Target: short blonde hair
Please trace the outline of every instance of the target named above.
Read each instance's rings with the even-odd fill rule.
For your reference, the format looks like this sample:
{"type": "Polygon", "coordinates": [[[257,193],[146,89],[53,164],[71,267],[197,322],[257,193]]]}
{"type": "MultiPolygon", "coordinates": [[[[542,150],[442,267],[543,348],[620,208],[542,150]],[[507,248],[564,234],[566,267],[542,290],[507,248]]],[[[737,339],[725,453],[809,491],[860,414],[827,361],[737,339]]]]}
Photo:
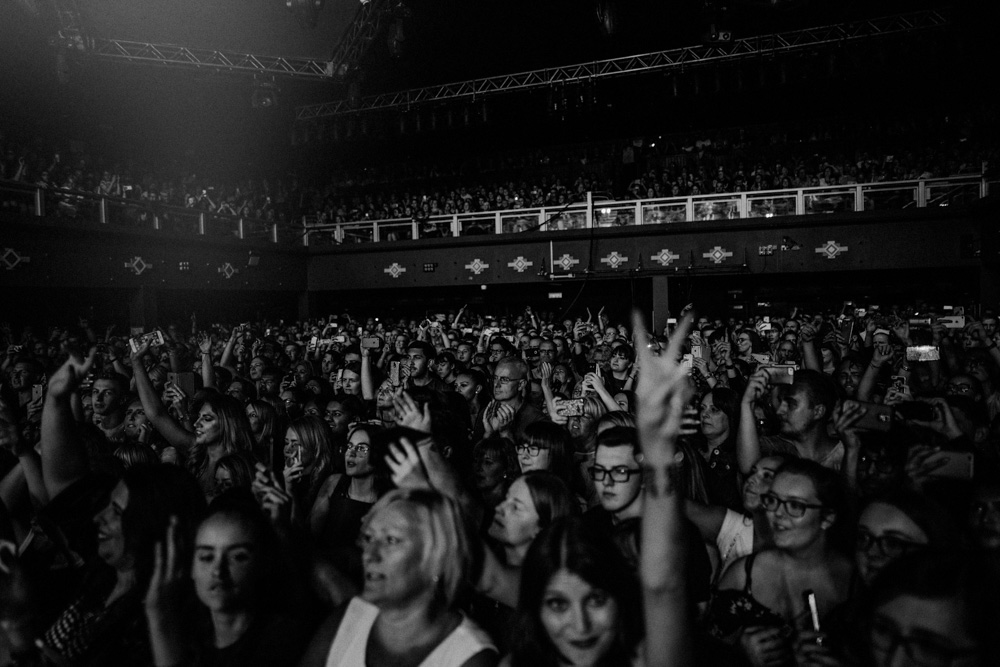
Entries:
{"type": "Polygon", "coordinates": [[[468,528],[456,503],[451,499],[434,490],[420,489],[397,489],[387,493],[375,503],[363,519],[362,530],[366,530],[373,517],[394,504],[402,503],[412,512],[423,533],[423,550],[421,569],[427,580],[434,588],[434,604],[444,609],[453,609],[459,604],[473,569],[473,555],[471,550],[468,528]]]}

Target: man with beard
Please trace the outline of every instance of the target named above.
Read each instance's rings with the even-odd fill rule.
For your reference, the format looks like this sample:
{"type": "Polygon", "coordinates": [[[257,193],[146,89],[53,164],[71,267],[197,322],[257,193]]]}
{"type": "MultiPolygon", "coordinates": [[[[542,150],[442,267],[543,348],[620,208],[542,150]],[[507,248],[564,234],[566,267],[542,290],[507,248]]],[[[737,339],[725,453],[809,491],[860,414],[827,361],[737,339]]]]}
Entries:
{"type": "Polygon", "coordinates": [[[484,411],[482,420],[475,425],[474,442],[497,434],[518,443],[524,441],[524,429],[530,424],[544,419],[544,413],[525,399],[525,390],[529,381],[529,367],[523,360],[513,357],[505,357],[497,364],[493,382],[493,399],[484,411]]]}
{"type": "Polygon", "coordinates": [[[857,397],[857,392],[860,381],[863,374],[863,364],[854,358],[848,357],[838,364],[834,378],[841,392],[842,397],[849,399],[853,399],[857,397]]]}
{"type": "Polygon", "coordinates": [[[94,380],[91,391],[94,421],[100,428],[109,442],[118,443],[125,441],[125,415],[127,400],[128,379],[114,372],[104,372],[94,380]]]}
{"type": "Polygon", "coordinates": [[[755,402],[766,395],[770,381],[769,369],[758,370],[750,379],[743,397],[737,446],[737,457],[741,472],[746,475],[757,460],[764,456],[783,453],[815,461],[828,468],[839,470],[845,453],[844,444],[829,435],[828,427],[837,401],[836,390],[832,379],[818,371],[808,370],[796,371],[792,384],[779,388],[777,414],[780,424],[780,433],[775,436],[759,437],[754,408],[755,402]]]}

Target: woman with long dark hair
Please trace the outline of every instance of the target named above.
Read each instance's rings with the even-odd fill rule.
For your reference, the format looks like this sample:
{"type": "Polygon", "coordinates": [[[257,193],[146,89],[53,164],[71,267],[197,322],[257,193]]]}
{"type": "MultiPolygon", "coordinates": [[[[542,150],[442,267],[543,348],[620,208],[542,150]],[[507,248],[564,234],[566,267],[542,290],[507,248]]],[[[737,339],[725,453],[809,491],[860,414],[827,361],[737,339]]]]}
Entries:
{"type": "Polygon", "coordinates": [[[523,562],[518,605],[512,635],[512,651],[504,663],[516,667],[572,665],[631,665],[642,633],[640,586],[634,571],[611,540],[601,533],[588,529],[579,519],[565,518],[555,522],[535,538],[523,562]]]}

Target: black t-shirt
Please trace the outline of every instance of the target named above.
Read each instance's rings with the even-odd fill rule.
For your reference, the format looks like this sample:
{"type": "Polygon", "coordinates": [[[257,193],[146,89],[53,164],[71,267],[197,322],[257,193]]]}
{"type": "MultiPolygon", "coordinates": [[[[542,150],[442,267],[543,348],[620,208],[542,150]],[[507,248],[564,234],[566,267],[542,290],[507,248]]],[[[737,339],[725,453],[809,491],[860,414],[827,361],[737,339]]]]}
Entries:
{"type": "Polygon", "coordinates": [[[290,617],[276,614],[268,614],[255,620],[239,640],[230,646],[220,649],[213,646],[204,647],[194,662],[194,667],[279,667],[285,665],[297,665],[309,643],[312,633],[312,625],[290,617]]]}
{"type": "MultiPolygon", "coordinates": [[[[612,538],[627,560],[634,568],[638,569],[639,547],[641,540],[641,518],[632,518],[616,523],[612,520],[612,514],[599,505],[587,511],[583,516],[583,520],[589,529],[602,532],[612,538]]],[[[690,600],[695,603],[709,600],[712,574],[712,566],[705,545],[697,528],[690,520],[684,518],[684,534],[688,559],[687,572],[690,600]]]]}

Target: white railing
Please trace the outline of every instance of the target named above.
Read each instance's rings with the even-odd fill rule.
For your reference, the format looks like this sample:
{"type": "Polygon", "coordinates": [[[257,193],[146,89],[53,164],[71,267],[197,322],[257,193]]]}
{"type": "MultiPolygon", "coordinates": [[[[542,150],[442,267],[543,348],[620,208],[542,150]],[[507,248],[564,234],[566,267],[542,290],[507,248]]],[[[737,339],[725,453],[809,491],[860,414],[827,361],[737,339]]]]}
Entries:
{"type": "Polygon", "coordinates": [[[192,209],[36,186],[12,181],[0,181],[0,211],[17,211],[39,217],[49,215],[134,229],[162,230],[223,238],[248,239],[276,243],[324,246],[435,238],[511,234],[538,231],[561,231],[719,220],[896,210],[964,205],[985,197],[996,181],[977,174],[924,180],[856,184],[623,201],[595,200],[590,192],[584,201],[559,206],[433,216],[425,220],[403,219],[333,223],[323,223],[307,216],[298,224],[281,225],[268,221],[220,215],[192,209]]]}
{"type": "Polygon", "coordinates": [[[422,221],[401,218],[375,221],[328,223],[305,220],[304,242],[308,245],[334,245],[477,235],[494,235],[540,231],[560,231],[699,221],[896,210],[962,205],[986,196],[990,183],[981,174],[911,181],[868,183],[653,199],[617,201],[595,201],[589,192],[585,201],[560,206],[434,216],[422,221]]]}

